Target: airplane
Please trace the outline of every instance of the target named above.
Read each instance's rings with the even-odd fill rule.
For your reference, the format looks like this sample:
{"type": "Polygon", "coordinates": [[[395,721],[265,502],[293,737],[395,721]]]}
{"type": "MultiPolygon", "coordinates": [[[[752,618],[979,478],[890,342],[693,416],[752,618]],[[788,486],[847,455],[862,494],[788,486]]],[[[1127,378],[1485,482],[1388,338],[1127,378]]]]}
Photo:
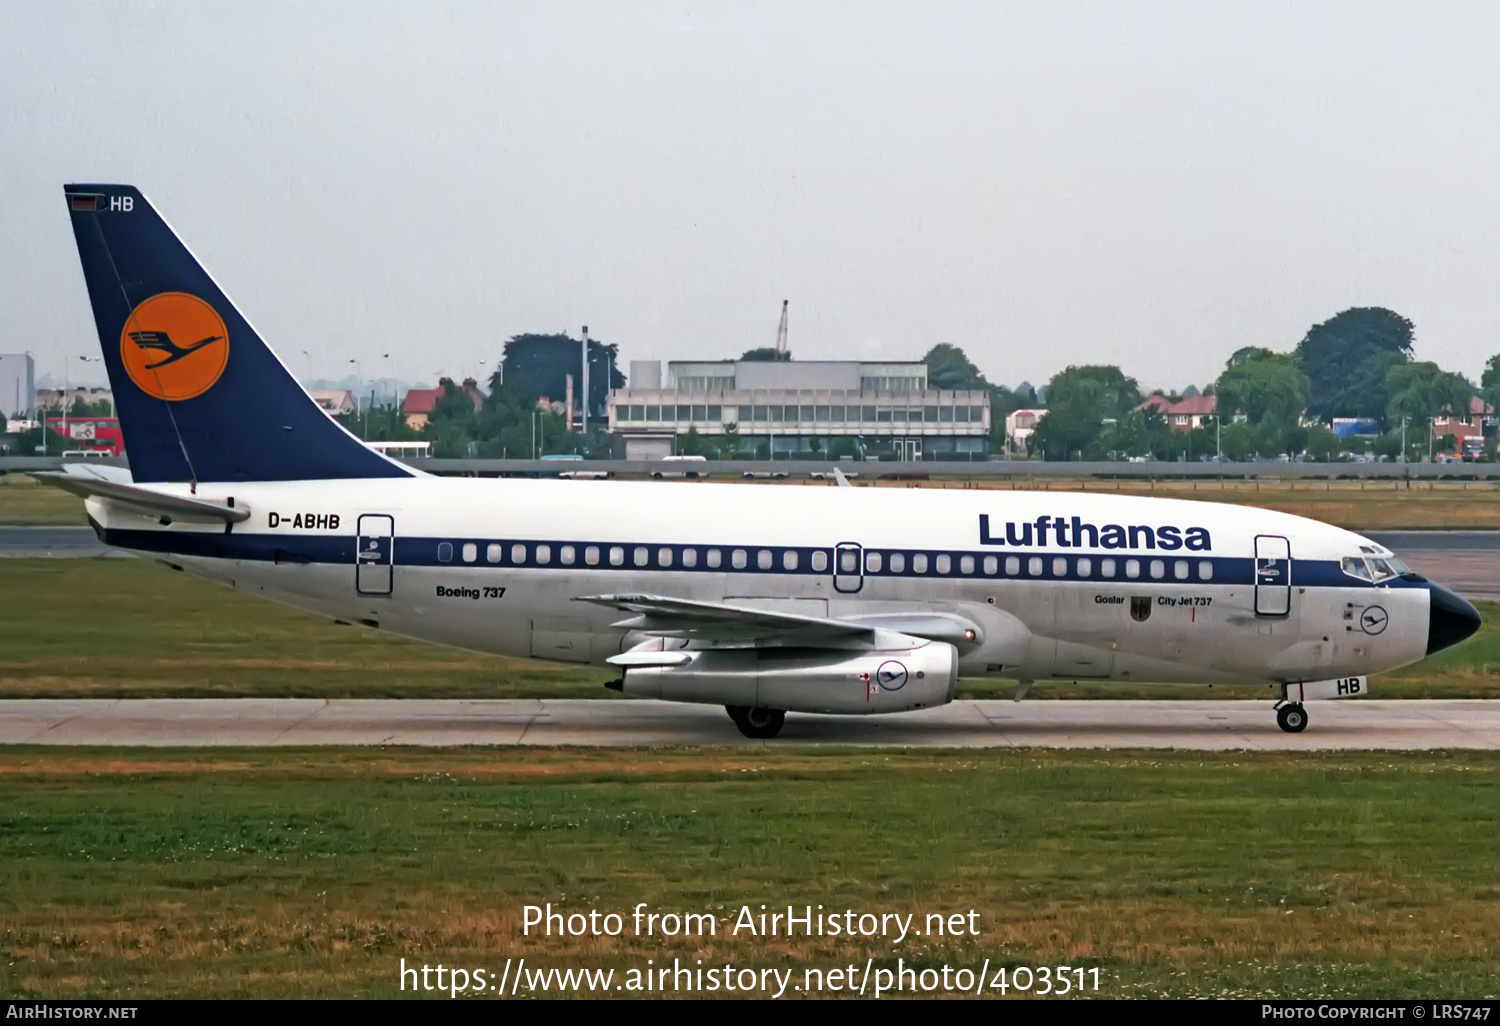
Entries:
{"type": "Polygon", "coordinates": [[[630,696],[723,706],[745,737],[775,738],[789,712],[865,715],[926,709],[952,701],[959,677],[1015,680],[1018,701],[1037,680],[1273,687],[1277,724],[1290,733],[1307,727],[1306,701],[1367,693],[1367,677],[1415,662],[1472,636],[1481,619],[1469,602],[1412,572],[1388,549],[1357,533],[1286,513],[1214,503],[1088,493],[757,487],[723,483],[448,478],[426,474],[373,451],[322,411],[138,189],[127,185],[66,185],[64,191],[129,458],[129,468],[74,467],[44,479],[85,498],[87,517],[102,541],[238,590],[377,630],[485,653],[612,667],[620,674],[609,686],[630,696]],[[164,365],[154,342],[165,337],[205,340],[164,365]]]}

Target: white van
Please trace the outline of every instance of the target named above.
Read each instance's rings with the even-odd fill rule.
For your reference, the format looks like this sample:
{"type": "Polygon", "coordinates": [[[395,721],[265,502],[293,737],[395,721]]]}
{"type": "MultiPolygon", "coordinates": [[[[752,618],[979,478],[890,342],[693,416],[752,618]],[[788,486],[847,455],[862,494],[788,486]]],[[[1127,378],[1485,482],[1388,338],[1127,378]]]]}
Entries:
{"type": "MultiPolygon", "coordinates": [[[[709,476],[706,469],[675,469],[652,471],[650,476],[654,478],[675,477],[698,478],[709,476]]],[[[699,455],[675,455],[663,457],[661,462],[679,464],[707,464],[706,457],[699,455]]]]}

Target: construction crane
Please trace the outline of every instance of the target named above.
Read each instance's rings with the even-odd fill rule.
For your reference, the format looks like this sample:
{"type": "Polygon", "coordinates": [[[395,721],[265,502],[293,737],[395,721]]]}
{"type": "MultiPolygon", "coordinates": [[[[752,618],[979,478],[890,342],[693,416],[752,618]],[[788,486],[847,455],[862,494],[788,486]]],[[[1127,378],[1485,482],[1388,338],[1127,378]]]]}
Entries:
{"type": "Polygon", "coordinates": [[[776,338],[775,351],[775,361],[781,362],[789,359],[787,342],[788,320],[788,300],[784,300],[776,338]]]}

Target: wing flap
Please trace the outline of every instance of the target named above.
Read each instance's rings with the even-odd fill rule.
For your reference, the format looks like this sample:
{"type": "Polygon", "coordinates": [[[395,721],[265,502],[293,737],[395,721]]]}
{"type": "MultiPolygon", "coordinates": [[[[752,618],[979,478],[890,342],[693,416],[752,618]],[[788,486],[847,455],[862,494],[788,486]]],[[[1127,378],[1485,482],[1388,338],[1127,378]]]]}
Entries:
{"type": "Polygon", "coordinates": [[[838,640],[867,640],[873,638],[876,628],[846,621],[700,601],[641,594],[618,594],[581,597],[575,600],[603,606],[636,615],[612,625],[618,629],[640,631],[649,634],[719,642],[751,642],[764,639],[791,640],[809,643],[838,640]]]}

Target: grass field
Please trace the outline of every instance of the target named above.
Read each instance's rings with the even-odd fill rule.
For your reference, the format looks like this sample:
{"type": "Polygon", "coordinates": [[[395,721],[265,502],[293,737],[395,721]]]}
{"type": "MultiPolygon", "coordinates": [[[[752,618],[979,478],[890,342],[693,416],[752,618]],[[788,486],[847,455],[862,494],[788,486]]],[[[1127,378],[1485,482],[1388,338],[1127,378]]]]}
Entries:
{"type": "MultiPolygon", "coordinates": [[[[1000,490],[1097,491],[1237,503],[1284,511],[1357,530],[1430,529],[1500,529],[1500,482],[1420,482],[1372,481],[1228,481],[1176,482],[1021,479],[1008,482],[971,482],[941,479],[917,483],[885,483],[879,487],[916,487],[946,489],[984,488],[1000,490]]],[[[27,475],[0,475],[0,525],[85,523],[81,501],[72,495],[39,484],[27,475]]],[[[801,482],[804,487],[827,487],[823,482],[801,482]]],[[[777,483],[759,483],[758,487],[787,487],[777,483]]]]}
{"type": "Polygon", "coordinates": [[[506,956],[527,956],[533,965],[642,966],[647,958],[804,969],[903,957],[921,967],[1060,964],[1100,968],[1101,996],[1494,997],[1500,944],[1500,889],[1494,880],[1494,839],[1500,832],[1500,758],[1492,753],[1377,755],[987,752],[518,751],[156,751],[0,749],[6,799],[0,806],[0,988],[11,997],[395,995],[397,959],[499,970],[506,956]],[[726,935],[736,909],[763,904],[920,913],[977,910],[978,938],[758,939],[726,935]],[[522,904],[549,902],[573,910],[711,912],[722,919],[715,938],[526,939],[520,935],[522,904]]]}
{"type": "Polygon", "coordinates": [[[35,479],[23,474],[12,473],[0,475],[0,525],[56,525],[69,524],[82,526],[87,524],[81,499],[58,489],[39,484],[35,479]]]}
{"type": "MultiPolygon", "coordinates": [[[[596,698],[619,697],[601,686],[614,675],[604,670],[472,654],[350,626],[252,598],[140,559],[0,559],[0,697],[257,697],[596,698]]],[[[1421,664],[1376,678],[1371,690],[1376,697],[1500,698],[1500,604],[1478,603],[1486,624],[1471,641],[1421,664]]],[[[1033,697],[1268,698],[1269,692],[1241,689],[1064,683],[1036,685],[1033,697]]],[[[1010,697],[1014,683],[961,681],[959,697],[1010,697]]]]}

